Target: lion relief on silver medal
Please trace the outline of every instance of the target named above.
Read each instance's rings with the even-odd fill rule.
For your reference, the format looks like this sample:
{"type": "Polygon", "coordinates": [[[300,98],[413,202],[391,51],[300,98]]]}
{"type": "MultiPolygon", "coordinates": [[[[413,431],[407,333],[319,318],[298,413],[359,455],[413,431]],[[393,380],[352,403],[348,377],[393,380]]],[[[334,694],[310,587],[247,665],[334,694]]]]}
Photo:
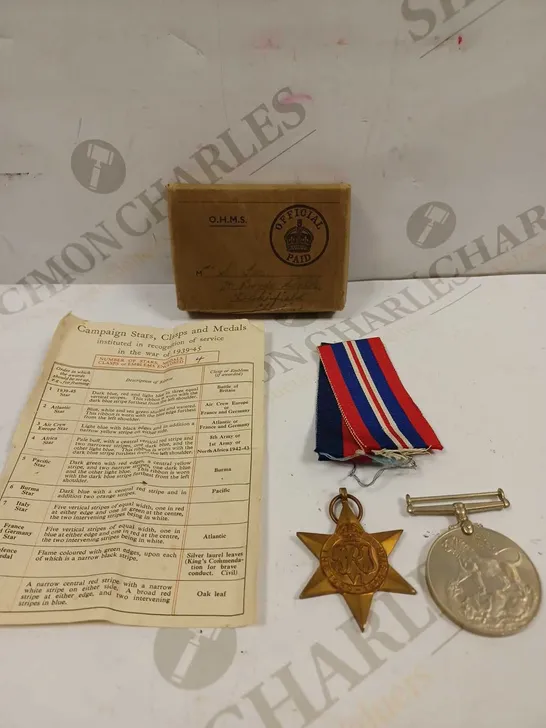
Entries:
{"type": "Polygon", "coordinates": [[[456,622],[465,628],[485,635],[502,636],[516,632],[528,624],[537,612],[541,595],[540,584],[536,570],[529,558],[515,543],[501,534],[474,524],[474,533],[469,536],[456,527],[443,534],[434,545],[428,560],[427,579],[433,596],[443,610],[456,622]]]}

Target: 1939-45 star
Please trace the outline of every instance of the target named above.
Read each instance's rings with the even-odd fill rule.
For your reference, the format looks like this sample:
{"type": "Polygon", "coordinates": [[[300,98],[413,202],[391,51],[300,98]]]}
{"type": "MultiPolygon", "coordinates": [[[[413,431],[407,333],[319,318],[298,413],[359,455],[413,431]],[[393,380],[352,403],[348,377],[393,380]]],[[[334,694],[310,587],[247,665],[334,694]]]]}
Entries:
{"type": "Polygon", "coordinates": [[[343,596],[360,628],[364,631],[374,594],[379,591],[409,594],[416,594],[415,589],[388,563],[388,556],[393,550],[403,531],[397,530],[379,532],[371,534],[366,532],[361,525],[362,507],[357,499],[347,494],[346,489],[340,488],[340,494],[333,499],[330,505],[330,515],[337,524],[334,534],[319,534],[298,532],[297,536],[319,560],[320,564],[300,595],[301,599],[338,593],[343,596]],[[349,504],[350,499],[358,505],[359,515],[355,516],[349,504]],[[335,518],[334,507],[341,500],[342,506],[339,518],[335,518]]]}

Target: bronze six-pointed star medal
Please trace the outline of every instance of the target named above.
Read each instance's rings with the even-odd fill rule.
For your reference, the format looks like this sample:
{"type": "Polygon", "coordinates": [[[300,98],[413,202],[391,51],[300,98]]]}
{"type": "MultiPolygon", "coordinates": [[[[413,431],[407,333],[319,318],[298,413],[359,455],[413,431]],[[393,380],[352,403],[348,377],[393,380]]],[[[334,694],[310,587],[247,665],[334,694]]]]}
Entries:
{"type": "Polygon", "coordinates": [[[388,556],[394,548],[403,531],[397,530],[387,531],[370,534],[365,531],[360,522],[364,511],[359,500],[348,494],[345,488],[340,488],[339,494],[331,501],[329,510],[330,516],[337,525],[334,534],[319,534],[298,532],[297,536],[319,560],[319,566],[301,593],[301,599],[338,593],[343,596],[362,631],[365,627],[374,594],[379,591],[409,594],[416,594],[415,589],[388,563],[388,556]],[[358,515],[354,514],[349,504],[349,499],[358,506],[358,515]],[[340,501],[342,506],[339,518],[335,515],[335,507],[340,501]]]}

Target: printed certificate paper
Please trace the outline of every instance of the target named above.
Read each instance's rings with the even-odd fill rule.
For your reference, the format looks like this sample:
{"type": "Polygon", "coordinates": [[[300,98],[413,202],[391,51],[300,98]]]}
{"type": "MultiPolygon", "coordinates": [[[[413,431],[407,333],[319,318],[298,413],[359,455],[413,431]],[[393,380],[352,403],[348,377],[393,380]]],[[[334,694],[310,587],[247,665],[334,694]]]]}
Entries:
{"type": "Polygon", "coordinates": [[[90,323],[68,315],[58,327],[39,380],[24,411],[14,437],[13,448],[0,483],[0,624],[71,623],[98,619],[126,625],[215,627],[248,625],[255,621],[262,459],[264,334],[261,326],[244,320],[190,322],[173,329],[90,323]]]}

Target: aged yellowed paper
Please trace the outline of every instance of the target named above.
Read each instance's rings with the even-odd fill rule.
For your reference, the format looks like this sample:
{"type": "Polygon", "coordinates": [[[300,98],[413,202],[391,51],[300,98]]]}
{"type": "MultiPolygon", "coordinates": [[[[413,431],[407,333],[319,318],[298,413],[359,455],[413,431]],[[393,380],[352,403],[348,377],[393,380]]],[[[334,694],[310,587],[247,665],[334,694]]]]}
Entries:
{"type": "Polygon", "coordinates": [[[0,624],[63,623],[100,620],[129,625],[218,627],[247,625],[255,622],[263,441],[263,374],[264,336],[262,326],[243,320],[190,322],[172,329],[89,322],[68,315],[59,324],[38,382],[23,412],[0,484],[0,624]]]}

